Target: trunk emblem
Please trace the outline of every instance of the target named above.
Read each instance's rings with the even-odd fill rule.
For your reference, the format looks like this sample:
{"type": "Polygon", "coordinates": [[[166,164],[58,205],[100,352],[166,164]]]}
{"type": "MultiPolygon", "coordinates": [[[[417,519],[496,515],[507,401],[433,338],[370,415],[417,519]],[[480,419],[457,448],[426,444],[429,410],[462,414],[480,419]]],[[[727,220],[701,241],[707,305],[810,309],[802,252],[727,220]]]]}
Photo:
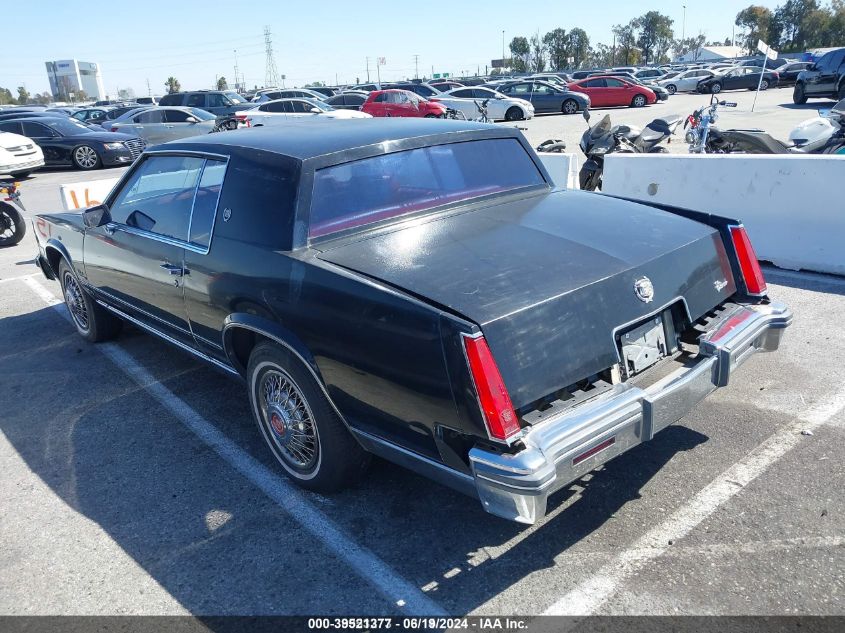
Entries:
{"type": "Polygon", "coordinates": [[[714,282],[714,286],[717,292],[722,292],[728,285],[728,284],[727,280],[724,280],[720,282],[718,281],[714,282]]]}
{"type": "Polygon", "coordinates": [[[634,287],[635,292],[638,299],[645,303],[651,303],[654,298],[654,288],[651,280],[647,277],[643,277],[643,278],[635,282],[634,287]]]}

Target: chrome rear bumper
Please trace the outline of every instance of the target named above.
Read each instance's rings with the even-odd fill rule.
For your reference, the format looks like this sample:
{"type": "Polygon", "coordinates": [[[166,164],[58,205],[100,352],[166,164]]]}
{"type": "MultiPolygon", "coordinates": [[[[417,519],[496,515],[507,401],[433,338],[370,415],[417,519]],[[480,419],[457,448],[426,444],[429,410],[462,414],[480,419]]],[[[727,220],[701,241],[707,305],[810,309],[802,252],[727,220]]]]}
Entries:
{"type": "Polygon", "coordinates": [[[768,305],[740,306],[726,314],[700,340],[700,361],[693,366],[680,369],[645,389],[624,384],[617,385],[611,393],[576,407],[557,417],[531,428],[522,438],[525,448],[517,454],[502,454],[474,447],[469,455],[477,492],[485,510],[500,517],[531,524],[544,516],[549,495],[637,445],[653,438],[654,434],[684,417],[704,398],[718,388],[728,384],[734,371],[754,353],[775,351],[779,346],[783,331],[792,323],[792,313],[784,304],[774,303],[768,305]]]}

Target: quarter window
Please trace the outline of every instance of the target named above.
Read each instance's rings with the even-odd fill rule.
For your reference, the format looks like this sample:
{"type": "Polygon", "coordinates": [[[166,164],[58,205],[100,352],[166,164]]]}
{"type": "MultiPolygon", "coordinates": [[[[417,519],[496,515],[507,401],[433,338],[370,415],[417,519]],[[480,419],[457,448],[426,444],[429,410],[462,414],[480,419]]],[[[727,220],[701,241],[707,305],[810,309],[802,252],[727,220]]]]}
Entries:
{"type": "Polygon", "coordinates": [[[226,170],[226,163],[214,160],[208,160],[203,169],[198,188],[196,193],[190,225],[190,243],[207,249],[210,243],[216,212],[226,170]]]}
{"type": "Polygon", "coordinates": [[[181,241],[187,241],[192,205],[204,162],[202,158],[178,156],[154,156],[146,159],[136,170],[117,195],[110,208],[111,221],[181,241]]]}

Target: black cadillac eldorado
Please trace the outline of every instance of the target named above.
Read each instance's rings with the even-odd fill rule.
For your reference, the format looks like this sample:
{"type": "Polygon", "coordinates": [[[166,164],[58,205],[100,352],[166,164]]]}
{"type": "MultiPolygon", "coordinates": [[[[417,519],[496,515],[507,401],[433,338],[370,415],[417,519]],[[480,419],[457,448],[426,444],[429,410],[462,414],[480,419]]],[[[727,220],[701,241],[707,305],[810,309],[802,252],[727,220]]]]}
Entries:
{"type": "Polygon", "coordinates": [[[330,493],[357,479],[372,452],[479,498],[485,511],[529,524],[545,515],[547,496],[679,420],[708,394],[734,379],[736,369],[756,351],[775,351],[793,316],[785,306],[769,300],[761,271],[743,226],[736,220],[671,208],[658,208],[597,194],[555,190],[543,165],[518,130],[457,121],[388,119],[300,123],[268,129],[250,129],[170,143],[144,153],[101,205],[81,212],[42,215],[35,218],[39,267],[49,279],[58,279],[77,331],[90,342],[109,339],[126,320],[245,380],[254,416],[267,444],[287,474],[304,488],[330,493]]]}

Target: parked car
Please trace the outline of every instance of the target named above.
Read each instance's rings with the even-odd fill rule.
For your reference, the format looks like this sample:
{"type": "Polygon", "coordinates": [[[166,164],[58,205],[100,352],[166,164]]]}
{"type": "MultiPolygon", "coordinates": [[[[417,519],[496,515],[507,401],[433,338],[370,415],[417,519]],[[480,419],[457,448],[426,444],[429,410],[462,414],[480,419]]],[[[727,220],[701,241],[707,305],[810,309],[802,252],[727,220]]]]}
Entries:
{"type": "Polygon", "coordinates": [[[197,108],[191,108],[158,106],[146,108],[136,112],[130,112],[111,123],[110,131],[124,133],[142,138],[149,145],[156,144],[203,134],[211,133],[216,127],[216,118],[213,114],[197,108]]]}
{"type": "Polygon", "coordinates": [[[106,120],[106,116],[112,106],[107,106],[105,107],[97,107],[80,109],[74,112],[71,117],[81,122],[99,125],[106,120]]]}
{"type": "Polygon", "coordinates": [[[657,79],[656,83],[667,90],[671,94],[678,92],[697,92],[700,81],[714,76],[714,72],[709,70],[701,69],[694,69],[671,74],[664,78],[657,79]]]}
{"type": "Polygon", "coordinates": [[[360,110],[367,99],[369,93],[362,91],[350,91],[348,92],[342,92],[330,98],[326,99],[325,103],[336,109],[351,110],[360,110]]]}
{"type": "Polygon", "coordinates": [[[490,120],[502,120],[513,121],[530,119],[534,117],[535,111],[534,107],[528,100],[513,98],[488,88],[480,87],[460,87],[443,93],[432,100],[454,110],[462,112],[466,119],[473,119],[478,118],[480,114],[478,106],[487,100],[488,116],[490,120]]]}
{"type": "Polygon", "coordinates": [[[33,117],[28,119],[20,119],[0,122],[0,131],[23,135],[33,140],[42,149],[46,165],[69,165],[81,170],[91,170],[106,166],[117,166],[130,164],[139,156],[145,147],[144,141],[136,136],[94,130],[78,121],[68,118],[33,117]]]}
{"type": "Polygon", "coordinates": [[[129,106],[122,106],[113,108],[107,111],[104,120],[100,121],[99,124],[103,129],[110,130],[113,122],[126,114],[135,113],[148,109],[153,106],[137,104],[136,103],[129,106]]]}
{"type": "Polygon", "coordinates": [[[839,101],[845,98],[845,48],[841,48],[826,53],[808,69],[799,74],[794,91],[793,100],[796,104],[805,104],[808,98],[830,98],[839,101]]]}
{"type": "Polygon", "coordinates": [[[243,130],[173,142],[141,157],[100,205],[77,214],[39,215],[36,262],[47,279],[58,279],[75,330],[88,342],[108,340],[127,320],[244,381],[257,428],[282,471],[302,488],[327,493],[351,485],[364,472],[369,452],[393,460],[480,499],[486,512],[528,524],[544,517],[548,496],[630,449],[647,441],[691,411],[709,393],[741,379],[740,366],[757,351],[775,351],[793,316],[785,305],[768,300],[764,278],[743,227],[734,219],[574,191],[555,191],[548,173],[518,129],[450,121],[350,121],[345,124],[316,120],[267,131],[243,130]]]}
{"type": "Polygon", "coordinates": [[[718,72],[711,77],[699,81],[697,88],[698,92],[717,94],[725,90],[734,90],[741,89],[756,90],[759,84],[760,90],[766,90],[771,87],[776,87],[779,81],[778,74],[772,71],[765,71],[761,80],[762,67],[742,66],[718,72]]]}
{"type": "Polygon", "coordinates": [[[370,114],[355,110],[343,109],[336,109],[321,100],[301,98],[302,99],[282,99],[263,103],[258,107],[235,114],[240,127],[256,127],[277,125],[287,122],[317,117],[321,118],[336,119],[372,118],[370,114]]]}
{"type": "Polygon", "coordinates": [[[513,98],[522,99],[531,103],[537,114],[544,113],[551,113],[576,114],[591,105],[590,98],[582,91],[578,91],[572,83],[567,89],[552,85],[546,82],[532,81],[519,81],[499,86],[498,91],[507,96],[513,98]]]}
{"type": "Polygon", "coordinates": [[[779,80],[778,87],[784,87],[795,86],[800,73],[808,69],[812,66],[812,62],[793,62],[781,66],[778,70],[779,80]]]}
{"type": "Polygon", "coordinates": [[[446,107],[441,104],[425,100],[414,93],[408,91],[395,89],[379,90],[371,92],[361,111],[375,117],[401,117],[424,118],[438,118],[446,115],[446,107]]]}
{"type": "Polygon", "coordinates": [[[383,85],[384,89],[398,89],[410,91],[425,99],[429,99],[442,93],[437,89],[423,83],[405,82],[398,82],[383,85]]]}
{"type": "Polygon", "coordinates": [[[339,90],[335,88],[326,86],[317,86],[308,88],[311,91],[316,93],[320,95],[325,99],[334,96],[339,90]]]}
{"type": "Polygon", "coordinates": [[[607,107],[620,106],[641,107],[656,103],[657,97],[654,91],[646,87],[631,82],[619,77],[597,77],[593,76],[570,84],[570,89],[585,93],[589,96],[593,107],[607,107]]]}
{"type": "Polygon", "coordinates": [[[248,102],[236,92],[231,90],[224,91],[203,91],[183,92],[165,95],[159,101],[160,106],[197,108],[211,113],[220,118],[233,115],[237,111],[246,109],[250,107],[248,102]]]}
{"type": "Polygon", "coordinates": [[[439,81],[430,82],[429,85],[434,88],[442,92],[445,92],[452,89],[457,88],[464,87],[464,84],[456,81],[441,81],[437,80],[439,81]]]}
{"type": "Polygon", "coordinates": [[[780,58],[774,59],[774,60],[758,56],[753,59],[743,61],[738,64],[739,66],[746,67],[751,67],[762,68],[765,64],[765,68],[771,70],[777,70],[794,60],[788,60],[780,58]]]}
{"type": "Polygon", "coordinates": [[[282,89],[274,91],[266,92],[261,94],[255,99],[253,103],[265,103],[269,101],[274,101],[279,99],[292,98],[307,98],[319,100],[324,100],[328,97],[320,93],[309,89],[282,89]]]}
{"type": "Polygon", "coordinates": [[[137,103],[141,105],[158,105],[161,98],[160,96],[148,96],[144,97],[138,97],[136,100],[137,103]]]}
{"type": "Polygon", "coordinates": [[[636,78],[642,80],[653,80],[658,81],[666,74],[666,70],[659,68],[648,68],[636,71],[633,75],[636,78]]]}
{"type": "Polygon", "coordinates": [[[19,134],[2,131],[0,135],[0,176],[5,175],[20,178],[25,178],[32,172],[45,165],[44,155],[40,147],[32,140],[19,134]]]}

